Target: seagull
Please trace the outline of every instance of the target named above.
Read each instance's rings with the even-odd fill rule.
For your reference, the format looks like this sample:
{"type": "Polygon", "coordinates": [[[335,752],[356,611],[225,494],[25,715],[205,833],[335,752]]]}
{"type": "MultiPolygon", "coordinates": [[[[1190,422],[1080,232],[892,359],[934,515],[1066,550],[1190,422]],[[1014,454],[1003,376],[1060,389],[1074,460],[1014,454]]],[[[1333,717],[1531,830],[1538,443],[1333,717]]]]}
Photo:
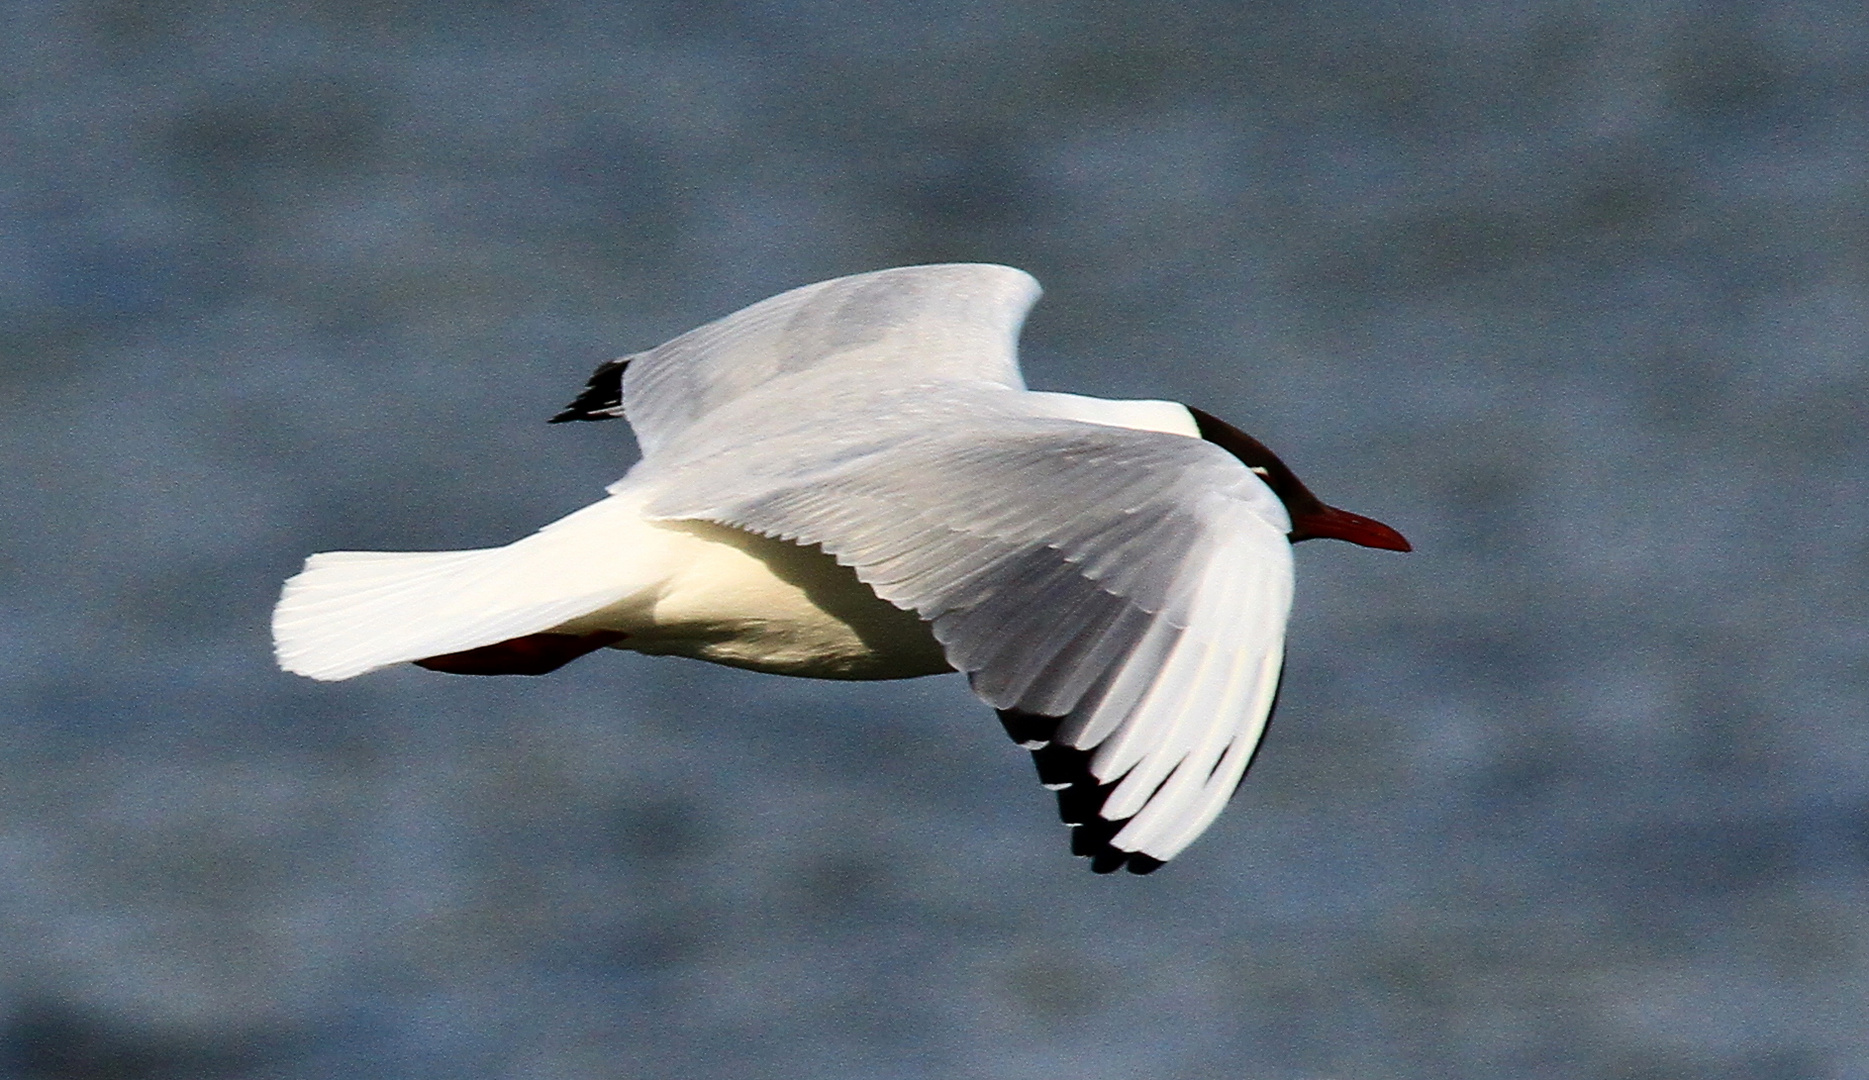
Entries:
{"type": "Polygon", "coordinates": [[[285,583],[271,624],[280,667],[315,680],[343,680],[404,662],[442,673],[543,675],[600,648],[683,656],[770,674],[871,681],[959,671],[1031,758],[1093,871],[1147,874],[1176,856],[1214,821],[1246,773],[1277,700],[1293,586],[1292,543],[1320,537],[1404,552],[1411,545],[1388,525],[1323,504],[1264,444],[1202,410],[1167,401],[1106,399],[1026,389],[1016,358],[1017,335],[1041,288],[1026,272],[994,264],[939,264],[881,270],[793,288],[651,349],[601,365],[554,423],[628,418],[641,459],[596,502],[504,547],[450,552],[323,552],[285,583]]]}

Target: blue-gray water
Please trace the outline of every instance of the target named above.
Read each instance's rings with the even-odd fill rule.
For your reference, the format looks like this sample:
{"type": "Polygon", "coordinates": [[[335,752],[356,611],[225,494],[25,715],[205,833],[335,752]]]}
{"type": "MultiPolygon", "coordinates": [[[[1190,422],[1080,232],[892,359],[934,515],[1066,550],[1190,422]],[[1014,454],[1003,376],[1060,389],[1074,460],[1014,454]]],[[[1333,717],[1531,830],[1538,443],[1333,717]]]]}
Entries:
{"type": "Polygon", "coordinates": [[[1869,1078],[1869,16],[1859,3],[880,3],[192,4],[11,2],[0,10],[0,1075],[10,1078],[1254,1078],[1869,1078]],[[1152,878],[1094,878],[1074,859],[1028,764],[955,677],[859,686],[784,680],[615,653],[540,679],[462,679],[409,669],[320,686],[272,670],[265,624],[278,584],[312,550],[500,544],[596,497],[634,453],[622,425],[544,426],[593,366],[787,287],[847,272],[949,258],[1018,264],[1047,284],[1023,349],[1033,386],[1191,401],[1263,437],[1326,499],[1401,527],[1414,555],[1306,544],[1282,711],[1250,781],[1212,833],[1152,878]]]}

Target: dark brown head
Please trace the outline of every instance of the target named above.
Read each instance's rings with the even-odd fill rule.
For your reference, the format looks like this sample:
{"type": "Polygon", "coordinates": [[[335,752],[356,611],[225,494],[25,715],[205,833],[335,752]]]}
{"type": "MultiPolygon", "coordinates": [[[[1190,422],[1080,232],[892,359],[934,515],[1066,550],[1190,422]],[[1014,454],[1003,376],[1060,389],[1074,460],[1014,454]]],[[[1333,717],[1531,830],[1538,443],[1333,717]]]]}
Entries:
{"type": "Polygon", "coordinates": [[[1398,531],[1380,522],[1326,505],[1311,492],[1273,452],[1251,436],[1199,409],[1187,405],[1202,438],[1230,452],[1264,480],[1285,505],[1292,522],[1289,538],[1293,543],[1316,538],[1335,538],[1368,547],[1407,552],[1413,548],[1398,531]]]}

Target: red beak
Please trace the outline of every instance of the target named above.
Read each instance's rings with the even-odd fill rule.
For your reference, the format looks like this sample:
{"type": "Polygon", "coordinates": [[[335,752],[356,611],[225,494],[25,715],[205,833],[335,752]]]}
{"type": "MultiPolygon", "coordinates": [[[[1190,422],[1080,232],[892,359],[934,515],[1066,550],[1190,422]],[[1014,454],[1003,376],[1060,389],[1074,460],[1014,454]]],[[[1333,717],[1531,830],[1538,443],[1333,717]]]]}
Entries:
{"type": "Polygon", "coordinates": [[[1340,539],[1365,547],[1405,552],[1412,551],[1412,546],[1398,531],[1378,521],[1329,506],[1322,506],[1319,510],[1293,516],[1290,538],[1293,543],[1316,538],[1340,539]]]}

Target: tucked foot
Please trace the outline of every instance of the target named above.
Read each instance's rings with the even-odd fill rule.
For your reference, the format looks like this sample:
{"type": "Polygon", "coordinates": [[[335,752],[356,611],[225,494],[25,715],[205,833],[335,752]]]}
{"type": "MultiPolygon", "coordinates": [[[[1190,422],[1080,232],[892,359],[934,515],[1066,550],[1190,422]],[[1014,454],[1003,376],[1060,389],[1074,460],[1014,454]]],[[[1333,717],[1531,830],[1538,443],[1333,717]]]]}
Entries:
{"type": "Polygon", "coordinates": [[[623,640],[628,635],[617,631],[598,631],[584,634],[544,633],[532,634],[477,648],[415,660],[415,666],[446,673],[475,675],[541,675],[551,672],[588,653],[623,640]]]}

